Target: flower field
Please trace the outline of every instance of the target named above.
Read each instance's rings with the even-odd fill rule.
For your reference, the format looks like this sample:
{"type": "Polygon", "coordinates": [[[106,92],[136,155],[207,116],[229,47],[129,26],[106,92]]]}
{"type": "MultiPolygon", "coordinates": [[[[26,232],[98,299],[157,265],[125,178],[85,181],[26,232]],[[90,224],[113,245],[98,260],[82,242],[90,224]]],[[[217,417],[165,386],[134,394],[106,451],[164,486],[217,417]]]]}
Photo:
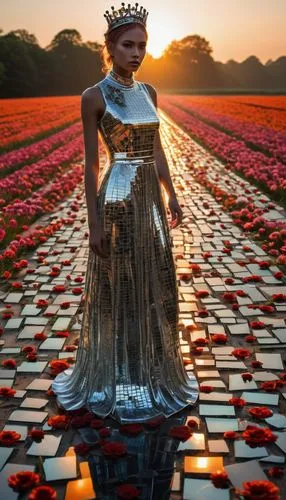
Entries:
{"type": "Polygon", "coordinates": [[[225,97],[160,95],[159,106],[167,113],[196,140],[225,163],[226,167],[253,183],[276,200],[284,205],[286,205],[286,97],[229,96],[225,97]]]}
{"type": "MultiPolygon", "coordinates": [[[[19,257],[26,249],[35,247],[67,221],[57,221],[46,226],[32,227],[39,217],[55,210],[56,206],[69,197],[79,184],[83,185],[83,164],[84,150],[82,128],[80,117],[80,96],[61,97],[37,98],[0,100],[0,212],[0,259],[2,272],[15,266],[15,258],[19,257]]],[[[104,153],[101,145],[101,153],[104,153]]]]}

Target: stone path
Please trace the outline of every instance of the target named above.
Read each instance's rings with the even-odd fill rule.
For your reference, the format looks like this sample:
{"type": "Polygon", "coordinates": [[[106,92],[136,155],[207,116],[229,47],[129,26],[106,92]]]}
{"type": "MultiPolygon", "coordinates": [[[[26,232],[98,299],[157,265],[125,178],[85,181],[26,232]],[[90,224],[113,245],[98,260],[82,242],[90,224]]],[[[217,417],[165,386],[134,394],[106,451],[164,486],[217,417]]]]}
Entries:
{"type": "MultiPolygon", "coordinates": [[[[18,498],[7,484],[7,477],[21,470],[40,470],[47,484],[55,488],[59,499],[119,498],[115,492],[119,484],[132,483],[140,490],[142,499],[232,499],[232,493],[227,489],[215,489],[209,478],[209,473],[225,466],[234,488],[241,487],[243,480],[270,479],[285,492],[285,480],[270,477],[266,471],[277,465],[284,468],[286,445],[285,391],[281,380],[285,367],[286,328],[285,323],[286,302],[270,299],[275,294],[286,294],[286,280],[273,276],[280,270],[275,264],[265,268],[258,263],[271,260],[260,247],[246,236],[219,204],[192,176],[192,166],[207,163],[209,177],[219,172],[221,185],[230,189],[239,189],[236,175],[225,171],[221,164],[190,138],[161,112],[161,127],[163,143],[177,194],[184,211],[183,225],[172,231],[174,256],[177,268],[179,297],[181,346],[187,370],[194,371],[201,385],[210,388],[202,390],[198,404],[165,421],[159,428],[146,428],[134,436],[122,433],[112,419],[105,419],[104,424],[111,432],[105,441],[119,441],[127,446],[128,453],[115,461],[104,456],[98,442],[106,432],[74,419],[66,430],[52,428],[47,422],[50,417],[60,414],[53,395],[48,392],[53,378],[49,364],[50,360],[76,358],[76,351],[67,346],[76,345],[80,330],[85,273],[88,251],[88,233],[83,185],[79,187],[57,213],[43,217],[38,223],[60,218],[65,221],[60,230],[35,251],[27,256],[28,264],[11,282],[20,282],[19,289],[1,287],[2,334],[0,342],[0,387],[12,387],[16,392],[13,398],[1,399],[1,430],[13,430],[21,434],[21,440],[10,446],[0,447],[0,483],[5,500],[18,498]],[[241,435],[248,424],[271,429],[277,437],[276,442],[253,448],[247,445],[241,435]],[[182,441],[168,435],[170,428],[183,425],[193,432],[189,439],[182,441]],[[47,433],[40,444],[33,443],[26,433],[34,427],[41,428],[47,433]],[[274,414],[260,421],[248,411],[257,407],[265,407],[274,414]],[[28,345],[37,348],[37,361],[28,361],[21,349],[28,345]],[[86,454],[75,454],[73,446],[83,442],[91,447],[86,454]],[[238,407],[228,403],[231,398],[244,399],[245,405],[238,407]],[[15,369],[3,366],[3,361],[12,358],[17,362],[15,369]],[[227,431],[235,431],[240,439],[233,440],[223,435],[227,431]],[[46,340],[34,340],[35,333],[47,334],[46,340]],[[230,353],[236,348],[249,350],[237,352],[236,357],[230,353]],[[54,285],[63,286],[67,289],[55,291],[54,285]],[[242,373],[248,373],[246,382],[242,377],[242,373]],[[248,280],[254,274],[257,281],[248,280]],[[61,332],[70,332],[66,338],[61,332]]],[[[272,220],[285,220],[285,212],[278,205],[265,215],[272,220]]],[[[260,207],[262,194],[258,192],[254,202],[260,207]]]]}

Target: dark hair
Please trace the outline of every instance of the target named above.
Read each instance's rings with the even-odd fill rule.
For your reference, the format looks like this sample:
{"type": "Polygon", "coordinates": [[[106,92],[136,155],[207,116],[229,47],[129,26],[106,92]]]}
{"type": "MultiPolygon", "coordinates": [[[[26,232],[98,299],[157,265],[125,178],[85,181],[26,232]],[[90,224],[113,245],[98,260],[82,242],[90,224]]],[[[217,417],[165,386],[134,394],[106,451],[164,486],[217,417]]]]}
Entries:
{"type": "Polygon", "coordinates": [[[122,25],[114,29],[109,32],[108,29],[104,34],[105,42],[101,51],[100,52],[102,63],[102,70],[105,74],[109,71],[112,66],[112,59],[109,50],[110,43],[115,44],[121,35],[131,29],[138,26],[145,32],[148,38],[148,34],[146,28],[140,23],[133,22],[128,24],[122,25]]]}

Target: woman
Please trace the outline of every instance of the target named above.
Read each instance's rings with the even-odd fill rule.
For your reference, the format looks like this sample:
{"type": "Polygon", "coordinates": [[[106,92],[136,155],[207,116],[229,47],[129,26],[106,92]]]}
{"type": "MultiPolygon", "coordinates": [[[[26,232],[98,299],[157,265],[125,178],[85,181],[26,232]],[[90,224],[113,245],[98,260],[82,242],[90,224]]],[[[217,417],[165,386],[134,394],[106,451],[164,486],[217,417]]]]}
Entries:
{"type": "Polygon", "coordinates": [[[169,416],[194,403],[197,398],[197,383],[194,377],[189,377],[185,370],[179,345],[178,328],[178,291],[167,216],[160,185],[164,185],[168,195],[168,204],[172,217],[172,228],[178,227],[182,220],[182,212],[177,200],[160,140],[156,91],[152,86],[135,80],[133,76],[145,57],[147,37],[146,26],[146,9],[122,5],[120,11],[105,12],[108,28],[105,34],[107,62],[113,64],[105,78],[82,93],[82,116],[85,145],[85,183],[90,236],[85,291],[85,303],[79,347],[75,365],[57,376],[51,384],[60,405],[69,411],[84,406],[102,418],[109,415],[121,423],[146,421],[158,416],[169,416]],[[109,160],[99,176],[98,132],[99,131],[107,149],[109,160]]]}

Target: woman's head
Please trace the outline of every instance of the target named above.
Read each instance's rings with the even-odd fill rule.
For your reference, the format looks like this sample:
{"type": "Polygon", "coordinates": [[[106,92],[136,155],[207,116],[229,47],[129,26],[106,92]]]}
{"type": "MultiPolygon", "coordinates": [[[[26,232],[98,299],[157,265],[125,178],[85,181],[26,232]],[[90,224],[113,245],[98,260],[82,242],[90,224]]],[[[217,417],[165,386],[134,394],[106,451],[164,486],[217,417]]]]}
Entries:
{"type": "Polygon", "coordinates": [[[148,38],[148,34],[145,27],[141,24],[135,22],[120,26],[104,34],[105,42],[102,52],[103,68],[102,68],[105,73],[113,67],[115,71],[119,68],[124,71],[129,72],[134,72],[138,70],[146,54],[146,46],[148,38]],[[138,65],[132,65],[130,61],[138,61],[138,65]]]}

